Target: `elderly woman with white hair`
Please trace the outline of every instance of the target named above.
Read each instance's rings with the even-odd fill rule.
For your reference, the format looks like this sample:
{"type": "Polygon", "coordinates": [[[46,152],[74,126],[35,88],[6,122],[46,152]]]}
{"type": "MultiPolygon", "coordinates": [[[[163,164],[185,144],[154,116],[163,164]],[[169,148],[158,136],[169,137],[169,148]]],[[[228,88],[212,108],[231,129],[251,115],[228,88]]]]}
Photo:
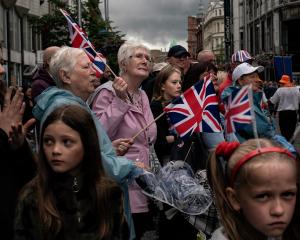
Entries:
{"type": "MultiPolygon", "coordinates": [[[[96,96],[93,98],[92,109],[102,124],[111,140],[115,143],[120,154],[124,154],[126,157],[134,162],[138,161],[149,168],[149,157],[151,146],[155,141],[156,137],[156,125],[152,124],[134,139],[131,138],[142,129],[154,120],[146,93],[139,88],[141,84],[148,76],[151,69],[151,59],[149,49],[143,45],[132,43],[125,43],[120,48],[118,52],[118,62],[120,70],[120,77],[116,77],[113,82],[110,81],[98,87],[96,96]],[[113,141],[118,139],[122,141],[113,141]]],[[[140,239],[147,230],[150,221],[150,216],[147,197],[143,194],[141,189],[135,182],[129,186],[129,190],[130,202],[137,239],[140,239]]]]}
{"type": "Polygon", "coordinates": [[[120,184],[124,193],[124,208],[128,223],[131,228],[131,239],[134,239],[134,233],[129,204],[128,199],[128,188],[127,184],[128,180],[139,175],[141,169],[137,168],[135,164],[123,157],[117,157],[114,149],[109,138],[100,123],[89,108],[85,101],[87,100],[90,94],[94,92],[94,87],[95,71],[92,67],[92,63],[84,51],[81,49],[69,47],[61,47],[52,58],[50,64],[50,74],[52,75],[56,82],[57,87],[51,87],[36,98],[37,103],[33,110],[34,116],[40,121],[42,125],[47,116],[58,107],[71,104],[80,105],[89,111],[93,116],[97,131],[100,144],[100,148],[104,167],[108,175],[118,183],[120,184]]]}

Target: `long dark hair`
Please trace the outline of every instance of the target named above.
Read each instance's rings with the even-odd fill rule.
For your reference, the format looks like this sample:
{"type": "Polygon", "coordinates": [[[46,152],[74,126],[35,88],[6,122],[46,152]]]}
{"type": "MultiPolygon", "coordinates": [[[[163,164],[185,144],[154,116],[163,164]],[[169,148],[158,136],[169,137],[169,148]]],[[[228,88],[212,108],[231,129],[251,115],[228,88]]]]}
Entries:
{"type": "MultiPolygon", "coordinates": [[[[57,208],[55,198],[52,187],[56,180],[54,171],[50,167],[47,161],[43,148],[43,137],[46,127],[57,121],[61,121],[65,124],[79,133],[84,149],[84,156],[81,165],[80,171],[84,177],[83,182],[84,187],[88,186],[89,195],[96,194],[96,209],[99,225],[99,235],[100,239],[109,239],[113,230],[113,217],[111,199],[112,195],[121,199],[122,193],[118,185],[106,176],[102,163],[99,143],[96,128],[91,114],[81,107],[74,105],[69,105],[60,107],[53,111],[46,119],[42,126],[41,133],[41,142],[39,151],[38,174],[36,181],[38,208],[41,221],[42,222],[45,234],[50,232],[56,235],[60,233],[64,224],[63,220],[57,208]]],[[[121,203],[120,212],[123,211],[121,203]]]]}

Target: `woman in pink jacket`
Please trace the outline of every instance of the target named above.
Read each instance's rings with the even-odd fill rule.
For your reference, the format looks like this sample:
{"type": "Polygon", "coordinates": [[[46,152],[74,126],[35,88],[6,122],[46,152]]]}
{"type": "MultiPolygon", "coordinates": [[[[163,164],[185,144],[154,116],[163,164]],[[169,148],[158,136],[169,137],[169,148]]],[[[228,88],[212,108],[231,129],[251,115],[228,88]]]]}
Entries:
{"type": "MultiPolygon", "coordinates": [[[[149,155],[150,145],[154,143],[156,138],[156,126],[154,123],[134,139],[131,138],[148,124],[154,120],[146,93],[139,88],[144,79],[148,77],[151,67],[150,52],[148,48],[143,45],[129,43],[125,43],[120,48],[118,52],[118,62],[120,70],[120,77],[116,77],[114,81],[110,81],[104,84],[99,86],[93,98],[92,108],[112,141],[119,155],[123,155],[129,159],[149,168],[149,155]]],[[[142,192],[140,187],[134,182],[129,185],[130,204],[132,212],[137,239],[140,239],[147,230],[151,227],[149,223],[151,219],[148,206],[148,199],[142,192]]]]}

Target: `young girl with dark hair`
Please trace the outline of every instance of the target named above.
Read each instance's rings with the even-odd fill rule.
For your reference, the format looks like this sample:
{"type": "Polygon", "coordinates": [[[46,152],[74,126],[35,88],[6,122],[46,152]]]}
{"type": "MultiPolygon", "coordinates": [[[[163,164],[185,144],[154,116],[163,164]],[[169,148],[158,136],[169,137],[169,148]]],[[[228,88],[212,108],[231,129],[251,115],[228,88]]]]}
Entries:
{"type": "Polygon", "coordinates": [[[240,144],[237,142],[221,142],[211,156],[208,169],[208,177],[213,191],[215,195],[215,201],[221,220],[222,227],[214,232],[212,239],[215,240],[229,239],[232,240],[280,240],[300,239],[299,222],[299,182],[299,161],[291,153],[267,139],[253,139],[240,144]]]}
{"type": "Polygon", "coordinates": [[[41,128],[41,140],[38,165],[38,176],[26,185],[20,197],[16,214],[15,227],[15,239],[73,239],[129,239],[128,232],[128,227],[124,219],[122,204],[122,191],[116,183],[106,176],[102,163],[97,133],[92,116],[81,107],[74,105],[60,107],[53,111],[46,119],[41,128]]]}

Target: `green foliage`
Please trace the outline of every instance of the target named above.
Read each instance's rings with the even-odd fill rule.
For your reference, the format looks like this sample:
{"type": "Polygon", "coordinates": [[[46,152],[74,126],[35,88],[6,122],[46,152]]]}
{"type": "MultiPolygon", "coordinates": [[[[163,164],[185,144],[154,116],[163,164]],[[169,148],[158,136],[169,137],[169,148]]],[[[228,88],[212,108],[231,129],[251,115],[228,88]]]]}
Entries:
{"type": "MultiPolygon", "coordinates": [[[[117,52],[120,46],[124,41],[123,39],[124,35],[114,27],[111,26],[113,22],[104,20],[99,7],[99,0],[87,0],[86,2],[82,1],[82,26],[96,50],[106,55],[109,65],[115,73],[118,73],[117,58],[117,52]]],[[[70,45],[69,33],[66,19],[59,10],[61,8],[67,11],[71,15],[74,20],[78,22],[77,11],[77,6],[69,7],[63,0],[48,0],[51,9],[50,13],[41,17],[30,17],[29,21],[33,28],[33,30],[41,34],[42,38],[42,49],[55,45],[57,46],[70,45]]]]}

